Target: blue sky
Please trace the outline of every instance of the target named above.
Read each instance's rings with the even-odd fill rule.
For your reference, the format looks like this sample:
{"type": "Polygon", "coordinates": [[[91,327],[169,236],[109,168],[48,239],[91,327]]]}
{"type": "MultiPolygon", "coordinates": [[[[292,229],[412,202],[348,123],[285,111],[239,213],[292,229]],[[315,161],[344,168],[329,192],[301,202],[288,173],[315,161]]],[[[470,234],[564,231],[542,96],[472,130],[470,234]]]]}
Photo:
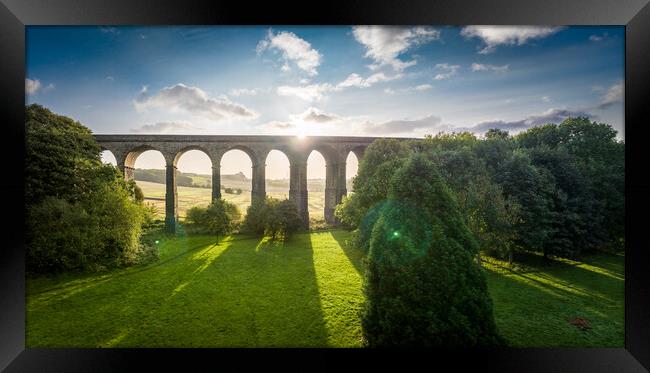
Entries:
{"type": "MultiPolygon", "coordinates": [[[[480,134],[495,126],[515,133],[540,123],[559,122],[568,116],[583,115],[613,125],[623,140],[624,27],[503,27],[479,26],[456,27],[436,26],[400,27],[211,26],[205,27],[60,27],[28,26],[27,35],[26,101],[39,103],[56,112],[77,119],[96,133],[153,133],[416,136],[441,132],[468,130],[480,134]]],[[[279,171],[270,176],[284,177],[279,171]]]]}

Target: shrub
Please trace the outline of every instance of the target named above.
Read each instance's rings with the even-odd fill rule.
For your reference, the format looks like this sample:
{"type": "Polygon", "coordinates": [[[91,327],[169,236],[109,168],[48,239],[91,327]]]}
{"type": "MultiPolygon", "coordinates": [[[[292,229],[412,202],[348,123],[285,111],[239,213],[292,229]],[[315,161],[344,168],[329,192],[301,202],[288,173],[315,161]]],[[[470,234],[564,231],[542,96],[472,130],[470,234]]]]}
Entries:
{"type": "Polygon", "coordinates": [[[266,215],[267,211],[266,207],[266,199],[256,198],[252,200],[251,205],[247,208],[247,212],[244,221],[243,226],[243,230],[250,233],[257,235],[263,235],[264,233],[267,219],[265,215],[266,215]]]}
{"type": "Polygon", "coordinates": [[[244,230],[251,233],[259,235],[266,235],[270,237],[274,240],[280,237],[285,238],[292,233],[302,228],[303,224],[294,201],[285,200],[280,200],[268,197],[265,199],[258,199],[254,200],[247,210],[247,214],[244,223],[244,230]]]}
{"type": "Polygon", "coordinates": [[[295,232],[302,227],[302,221],[298,213],[295,203],[286,199],[284,200],[280,200],[272,198],[268,198],[265,208],[267,209],[264,233],[273,240],[279,237],[286,239],[290,234],[295,232]]]}
{"type": "Polygon", "coordinates": [[[117,188],[105,187],[88,200],[81,202],[70,202],[54,197],[47,197],[29,210],[27,219],[28,229],[27,264],[29,272],[34,273],[56,272],[72,270],[96,271],[138,263],[146,248],[140,245],[139,238],[144,217],[141,207],[130,199],[126,190],[117,188]]]}
{"type": "Polygon", "coordinates": [[[241,218],[241,214],[237,206],[223,199],[216,199],[206,208],[195,206],[188,210],[186,219],[188,223],[192,225],[195,231],[206,234],[216,235],[218,240],[220,236],[228,235],[233,232],[237,226],[241,218]]]}
{"type": "Polygon", "coordinates": [[[480,268],[474,260],[478,247],[471,233],[465,224],[456,199],[435,166],[422,155],[414,155],[409,158],[389,181],[389,200],[380,206],[370,235],[364,283],[365,302],[362,321],[364,337],[370,346],[483,346],[499,344],[501,340],[496,333],[491,300],[487,291],[487,285],[480,268]]]}

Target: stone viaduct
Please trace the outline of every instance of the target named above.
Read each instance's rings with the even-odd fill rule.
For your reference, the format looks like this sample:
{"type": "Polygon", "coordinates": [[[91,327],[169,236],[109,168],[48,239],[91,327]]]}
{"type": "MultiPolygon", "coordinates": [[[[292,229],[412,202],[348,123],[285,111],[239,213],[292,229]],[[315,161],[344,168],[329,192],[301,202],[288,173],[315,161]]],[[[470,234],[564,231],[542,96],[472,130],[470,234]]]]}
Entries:
{"type": "Polygon", "coordinates": [[[320,152],[326,161],[326,182],[324,215],[327,222],[334,223],[334,209],[346,193],[346,158],[352,151],[360,162],[366,147],[377,138],[371,137],[343,137],[325,136],[305,137],[283,136],[171,135],[103,135],[99,134],[94,137],[104,150],[108,150],[115,156],[118,166],[127,179],[132,179],[135,162],[140,153],[150,150],[156,150],[163,154],[166,164],[166,178],[165,215],[166,226],[169,231],[175,231],[178,220],[176,174],[177,162],[184,153],[190,150],[198,150],[203,152],[210,158],[212,165],[212,199],[221,198],[220,168],[222,156],[227,152],[234,149],[243,151],[250,157],[252,165],[252,178],[251,199],[265,198],[265,164],[268,153],[272,150],[279,150],[286,155],[290,163],[290,182],[289,199],[295,202],[301,217],[308,224],[307,158],[313,150],[320,152]]]}

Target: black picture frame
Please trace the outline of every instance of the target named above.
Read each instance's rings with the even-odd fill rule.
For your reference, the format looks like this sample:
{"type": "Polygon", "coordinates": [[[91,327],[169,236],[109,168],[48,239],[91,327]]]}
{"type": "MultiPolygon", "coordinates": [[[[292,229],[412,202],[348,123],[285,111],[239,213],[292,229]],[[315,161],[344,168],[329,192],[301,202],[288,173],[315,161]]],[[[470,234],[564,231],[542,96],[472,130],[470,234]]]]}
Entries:
{"type": "Polygon", "coordinates": [[[650,206],[650,173],[645,170],[643,139],[647,139],[650,107],[645,101],[650,98],[650,7],[647,0],[553,0],[537,1],[533,0],[379,1],[333,1],[314,3],[225,1],[113,0],[0,0],[0,77],[2,92],[0,103],[0,121],[3,125],[1,152],[4,178],[0,184],[3,192],[2,205],[6,219],[0,254],[0,370],[11,372],[42,371],[125,371],[151,368],[153,363],[168,368],[181,366],[185,370],[196,364],[204,364],[212,370],[226,367],[226,361],[236,363],[241,369],[260,362],[266,370],[271,366],[300,368],[295,355],[312,359],[311,367],[338,369],[371,364],[398,363],[403,371],[412,362],[426,363],[432,369],[444,369],[446,362],[457,370],[469,364],[500,371],[647,371],[650,367],[650,258],[643,216],[650,206]],[[161,25],[165,24],[192,25],[221,24],[311,24],[315,25],[400,24],[462,25],[501,24],[528,25],[626,25],[625,96],[626,172],[625,348],[555,349],[505,349],[486,351],[446,351],[306,350],[124,349],[25,349],[25,330],[24,197],[23,176],[24,133],[25,25],[161,25]],[[343,366],[339,361],[339,357],[352,358],[343,366]]]}

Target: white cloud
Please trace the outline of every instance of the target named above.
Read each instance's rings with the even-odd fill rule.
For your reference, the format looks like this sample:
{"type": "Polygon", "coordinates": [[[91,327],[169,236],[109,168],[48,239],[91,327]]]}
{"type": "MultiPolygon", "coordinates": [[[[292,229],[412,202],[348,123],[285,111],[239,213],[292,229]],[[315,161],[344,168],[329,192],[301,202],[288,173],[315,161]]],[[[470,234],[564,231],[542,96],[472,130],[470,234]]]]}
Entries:
{"type": "Polygon", "coordinates": [[[31,80],[33,79],[26,78],[25,81],[25,90],[26,94],[31,95],[36,94],[40,88],[41,86],[41,82],[37,79],[31,80]]]}
{"type": "Polygon", "coordinates": [[[505,65],[499,66],[486,64],[472,63],[471,68],[472,72],[484,71],[505,72],[509,69],[509,65],[505,65]]]}
{"type": "Polygon", "coordinates": [[[559,124],[569,117],[586,117],[590,119],[594,119],[594,116],[586,112],[566,109],[551,108],[540,114],[532,114],[521,120],[508,121],[498,120],[483,121],[468,127],[456,127],[456,131],[468,131],[476,133],[483,133],[492,128],[497,128],[509,131],[521,131],[535,126],[552,123],[555,124],[559,124]]]}
{"type": "Polygon", "coordinates": [[[485,47],[478,52],[481,54],[486,54],[492,52],[500,45],[522,45],[533,39],[540,39],[548,36],[560,31],[562,27],[521,26],[466,26],[461,31],[461,35],[467,38],[479,37],[485,43],[485,47]]]}
{"type": "Polygon", "coordinates": [[[382,82],[394,80],[401,78],[404,74],[396,74],[392,76],[388,76],[381,72],[370,75],[368,78],[363,78],[355,73],[350,74],[345,80],[337,84],[336,88],[341,89],[351,87],[367,88],[377,83],[382,82]]]}
{"type": "Polygon", "coordinates": [[[383,89],[384,93],[394,95],[392,94],[404,93],[421,92],[432,89],[433,87],[432,85],[428,84],[422,84],[417,86],[413,86],[397,89],[393,89],[389,88],[383,89]]]}
{"type": "Polygon", "coordinates": [[[367,88],[372,86],[377,83],[395,80],[401,78],[404,74],[397,74],[390,76],[380,72],[364,78],[355,73],[350,74],[346,79],[335,85],[327,83],[318,83],[309,85],[293,86],[280,86],[276,89],[278,94],[284,96],[294,96],[302,99],[306,101],[319,101],[325,97],[327,93],[331,92],[340,91],[351,87],[362,88],[367,88]]]}
{"type": "Polygon", "coordinates": [[[401,71],[416,64],[416,60],[404,61],[399,58],[399,56],[415,46],[427,43],[440,38],[440,31],[427,27],[410,27],[412,28],[389,26],[355,26],[353,29],[353,34],[356,40],[365,46],[366,50],[365,57],[371,58],[376,62],[369,67],[376,69],[385,65],[391,66],[397,71],[401,71]]]}
{"type": "Polygon", "coordinates": [[[440,80],[447,79],[456,74],[458,70],[461,67],[458,65],[449,65],[448,63],[444,63],[442,64],[438,64],[437,63],[436,68],[445,71],[442,73],[437,74],[434,78],[436,80],[440,80]]]}
{"type": "Polygon", "coordinates": [[[316,68],[320,65],[321,55],[318,51],[312,48],[310,43],[302,39],[293,33],[284,31],[276,34],[269,30],[267,37],[259,42],[256,49],[257,53],[260,54],[268,49],[275,49],[281,51],[285,62],[281,69],[287,72],[290,68],[288,62],[291,61],[295,62],[298,67],[309,75],[313,76],[318,74],[316,68]]]}
{"type": "Polygon", "coordinates": [[[365,130],[374,134],[383,134],[381,135],[396,133],[411,133],[417,130],[430,130],[440,125],[442,121],[441,118],[433,115],[429,115],[418,119],[411,119],[393,120],[381,123],[376,123],[368,122],[364,123],[365,130]]]}
{"type": "Polygon", "coordinates": [[[298,121],[316,123],[327,123],[331,122],[340,121],[342,118],[336,114],[328,113],[322,111],[318,109],[313,107],[309,107],[305,112],[298,114],[294,115],[290,115],[291,120],[295,122],[298,121]]]}
{"type": "Polygon", "coordinates": [[[25,81],[25,91],[27,95],[34,95],[39,92],[46,93],[50,91],[55,89],[55,84],[51,83],[44,87],[40,80],[36,79],[32,79],[26,78],[25,81]]]}
{"type": "Polygon", "coordinates": [[[320,101],[324,97],[326,92],[332,91],[335,87],[327,83],[322,84],[315,84],[304,86],[281,86],[277,88],[277,93],[282,96],[293,96],[297,97],[306,101],[320,101]]]}
{"type": "Polygon", "coordinates": [[[131,132],[136,133],[164,134],[188,134],[201,132],[206,131],[202,128],[196,127],[188,122],[157,122],[159,123],[144,125],[135,129],[131,129],[131,132]]]}
{"type": "Polygon", "coordinates": [[[606,92],[603,96],[599,105],[598,104],[598,108],[603,109],[608,107],[623,100],[624,86],[622,81],[609,87],[606,92]]]}
{"type": "Polygon", "coordinates": [[[603,35],[590,35],[589,40],[593,42],[598,42],[603,40],[609,35],[606,33],[601,34],[603,35]]]}
{"type": "Polygon", "coordinates": [[[274,130],[280,129],[281,130],[291,129],[296,127],[296,125],[292,123],[288,122],[278,121],[271,121],[261,125],[260,127],[269,129],[274,130]]]}
{"type": "Polygon", "coordinates": [[[542,95],[541,100],[545,102],[550,102],[551,100],[549,96],[543,96],[542,95]]]}
{"type": "Polygon", "coordinates": [[[232,89],[229,93],[230,95],[238,97],[241,96],[256,96],[257,94],[260,90],[258,89],[250,89],[242,88],[240,89],[232,89]]]}
{"type": "Polygon", "coordinates": [[[132,101],[138,111],[146,110],[152,108],[163,108],[174,112],[179,111],[183,111],[202,116],[211,120],[234,119],[250,119],[258,117],[258,114],[242,105],[232,102],[226,97],[209,97],[207,93],[197,87],[191,87],[180,83],[173,86],[164,88],[156,94],[151,96],[147,94],[147,87],[144,86],[139,97],[132,101]]]}

